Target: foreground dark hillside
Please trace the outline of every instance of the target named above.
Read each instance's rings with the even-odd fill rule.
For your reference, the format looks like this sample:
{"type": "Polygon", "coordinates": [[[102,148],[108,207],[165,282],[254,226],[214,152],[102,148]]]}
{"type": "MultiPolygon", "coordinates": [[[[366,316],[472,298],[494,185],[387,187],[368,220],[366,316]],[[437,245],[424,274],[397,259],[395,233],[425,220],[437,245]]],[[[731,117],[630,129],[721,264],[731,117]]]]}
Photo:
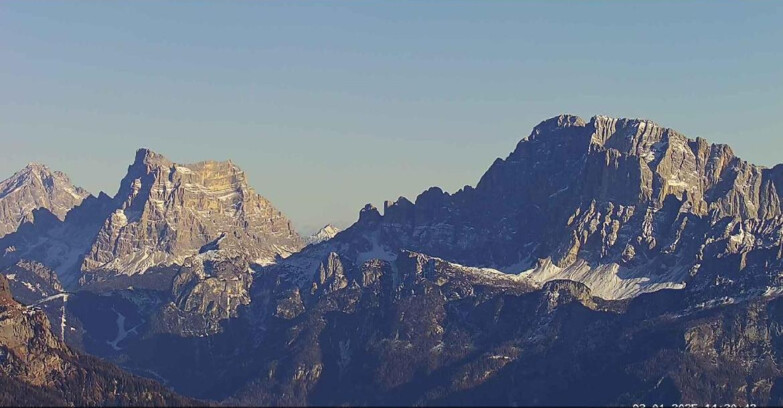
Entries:
{"type": "Polygon", "coordinates": [[[0,274],[0,406],[83,406],[108,405],[117,406],[179,406],[197,404],[195,400],[178,396],[154,381],[133,376],[112,365],[93,357],[76,354],[53,334],[48,319],[42,311],[25,307],[13,300],[7,279],[0,274]]]}

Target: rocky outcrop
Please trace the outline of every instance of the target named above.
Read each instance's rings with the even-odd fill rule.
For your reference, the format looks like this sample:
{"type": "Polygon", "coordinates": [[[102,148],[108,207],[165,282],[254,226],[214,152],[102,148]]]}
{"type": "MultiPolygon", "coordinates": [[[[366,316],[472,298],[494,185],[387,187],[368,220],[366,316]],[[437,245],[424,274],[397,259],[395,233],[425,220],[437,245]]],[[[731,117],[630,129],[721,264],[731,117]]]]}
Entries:
{"type": "Polygon", "coordinates": [[[312,290],[313,293],[330,293],[345,288],[348,284],[348,280],[345,274],[345,269],[339,256],[337,253],[332,252],[328,256],[319,266],[316,278],[313,283],[312,290]]]}
{"type": "Polygon", "coordinates": [[[53,171],[44,165],[32,163],[0,183],[0,237],[13,232],[24,222],[30,222],[34,220],[34,210],[42,208],[47,210],[61,220],[74,207],[80,204],[89,194],[84,190],[73,185],[67,175],[58,171],[53,171]]]}
{"type": "Polygon", "coordinates": [[[163,312],[168,331],[187,336],[202,336],[211,335],[222,331],[221,322],[238,316],[238,309],[250,302],[249,291],[253,278],[249,263],[242,258],[226,259],[213,252],[187,258],[174,278],[171,291],[172,302],[163,312]]]}
{"type": "Polygon", "coordinates": [[[48,319],[42,311],[33,309],[28,309],[12,300],[9,283],[4,276],[0,276],[0,365],[4,374],[21,380],[36,386],[48,385],[55,381],[57,377],[62,376],[67,368],[67,361],[75,356],[52,334],[48,319]]]}

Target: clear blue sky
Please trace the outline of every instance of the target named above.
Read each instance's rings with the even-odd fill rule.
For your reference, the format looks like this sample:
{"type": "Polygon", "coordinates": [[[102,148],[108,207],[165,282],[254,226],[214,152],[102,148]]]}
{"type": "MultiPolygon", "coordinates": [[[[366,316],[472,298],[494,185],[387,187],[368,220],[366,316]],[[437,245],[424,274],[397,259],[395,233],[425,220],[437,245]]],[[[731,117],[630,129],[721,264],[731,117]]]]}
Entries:
{"type": "Polygon", "coordinates": [[[451,192],[476,181],[496,157],[503,157],[541,120],[562,113],[649,118],[690,135],[731,144],[744,159],[767,166],[783,161],[783,1],[733,2],[708,1],[638,2],[387,1],[383,2],[52,2],[4,1],[0,3],[0,176],[4,177],[33,160],[68,173],[76,183],[95,193],[103,190],[113,195],[137,147],[149,147],[179,162],[230,158],[245,169],[252,185],[305,230],[331,221],[343,225],[354,221],[362,205],[404,195],[411,198],[435,184],[451,192]]]}

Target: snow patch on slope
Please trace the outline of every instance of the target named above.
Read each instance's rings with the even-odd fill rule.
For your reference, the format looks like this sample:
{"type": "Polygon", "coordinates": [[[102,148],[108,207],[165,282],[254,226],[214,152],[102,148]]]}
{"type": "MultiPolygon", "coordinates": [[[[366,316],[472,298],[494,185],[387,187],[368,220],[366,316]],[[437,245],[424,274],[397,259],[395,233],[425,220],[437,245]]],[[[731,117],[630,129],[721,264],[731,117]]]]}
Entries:
{"type": "Polygon", "coordinates": [[[137,334],[137,329],[140,325],[135,326],[127,331],[125,327],[126,316],[112,308],[112,311],[117,314],[117,318],[116,322],[117,326],[117,334],[114,340],[105,342],[108,344],[116,351],[123,350],[119,347],[119,343],[126,339],[130,333],[137,334]]]}
{"type": "Polygon", "coordinates": [[[681,266],[670,268],[666,274],[656,273],[652,264],[631,268],[623,267],[616,263],[603,264],[594,267],[583,260],[579,260],[563,269],[552,263],[551,258],[543,260],[535,267],[521,274],[539,284],[554,280],[570,280],[582,283],[589,287],[593,295],[609,300],[617,300],[630,298],[643,294],[665,289],[684,289],[686,285],[684,281],[689,271],[688,267],[681,266]]]}

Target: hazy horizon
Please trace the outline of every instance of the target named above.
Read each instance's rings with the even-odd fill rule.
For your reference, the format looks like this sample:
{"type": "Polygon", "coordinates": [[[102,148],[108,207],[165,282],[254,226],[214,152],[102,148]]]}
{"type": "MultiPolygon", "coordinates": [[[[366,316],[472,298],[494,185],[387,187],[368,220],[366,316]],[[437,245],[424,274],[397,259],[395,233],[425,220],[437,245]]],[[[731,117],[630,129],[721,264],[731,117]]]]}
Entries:
{"type": "Polygon", "coordinates": [[[783,61],[780,2],[692,2],[620,3],[533,2],[499,3],[490,9],[478,2],[418,3],[404,1],[351,3],[52,3],[2,2],[0,8],[0,85],[4,93],[0,116],[0,180],[34,161],[69,174],[73,182],[96,195],[101,190],[113,196],[137,148],[147,147],[179,163],[230,159],[246,172],[251,185],[307,233],[329,222],[344,227],[357,219],[359,209],[368,202],[382,209],[383,201],[405,196],[412,200],[431,185],[451,192],[476,183],[496,157],[506,157],[539,121],[563,113],[646,118],[695,138],[729,144],[742,159],[768,167],[782,161],[783,87],[779,71],[783,61]]]}

